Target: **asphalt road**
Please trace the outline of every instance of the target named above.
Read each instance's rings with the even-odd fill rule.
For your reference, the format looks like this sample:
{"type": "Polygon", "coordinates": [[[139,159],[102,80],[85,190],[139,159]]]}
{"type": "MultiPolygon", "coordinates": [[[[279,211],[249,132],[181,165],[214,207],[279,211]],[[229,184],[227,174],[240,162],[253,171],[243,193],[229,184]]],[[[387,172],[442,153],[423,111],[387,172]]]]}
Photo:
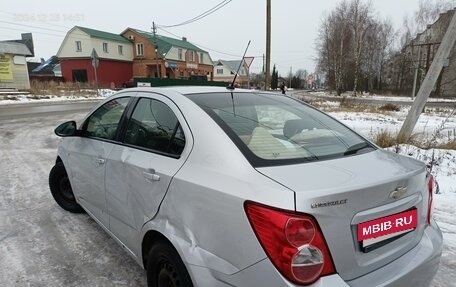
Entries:
{"type": "Polygon", "coordinates": [[[4,105],[0,105],[0,119],[11,119],[27,117],[29,116],[36,117],[47,114],[64,115],[73,112],[87,112],[98,103],[98,101],[90,100],[88,101],[66,102],[37,102],[18,104],[4,105]]]}
{"type": "Polygon", "coordinates": [[[6,119],[0,119],[0,273],[0,287],[63,287],[95,286],[100,287],[129,286],[146,287],[145,271],[129,257],[125,251],[99,227],[97,223],[86,214],[72,214],[65,211],[56,204],[50,193],[48,185],[48,174],[55,161],[57,146],[59,139],[53,131],[58,124],[73,119],[79,121],[87,112],[73,112],[79,109],[90,109],[94,103],[84,105],[55,105],[48,107],[27,106],[14,108],[1,108],[0,113],[18,111],[22,114],[6,119]]]}

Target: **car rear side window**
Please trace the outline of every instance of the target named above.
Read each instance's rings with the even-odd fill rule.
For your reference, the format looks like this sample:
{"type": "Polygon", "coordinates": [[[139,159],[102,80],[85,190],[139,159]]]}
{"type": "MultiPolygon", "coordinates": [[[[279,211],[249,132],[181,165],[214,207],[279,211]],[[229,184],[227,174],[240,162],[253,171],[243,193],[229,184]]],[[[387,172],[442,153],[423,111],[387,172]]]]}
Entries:
{"type": "Polygon", "coordinates": [[[84,134],[85,136],[98,138],[110,140],[114,140],[116,137],[119,124],[121,118],[128,103],[130,99],[128,96],[123,98],[118,98],[110,101],[106,103],[96,110],[87,120],[85,125],[84,134]]]}
{"type": "Polygon", "coordinates": [[[128,144],[151,150],[176,156],[181,154],[185,146],[185,137],[181,127],[177,118],[173,111],[164,103],[157,100],[146,98],[141,98],[137,104],[128,124],[124,142],[128,144]]]}
{"type": "Polygon", "coordinates": [[[243,92],[234,93],[196,94],[188,96],[212,117],[229,136],[254,166],[264,166],[296,163],[342,157],[358,153],[374,150],[375,148],[361,137],[337,121],[323,113],[294,99],[280,95],[247,93],[243,92]]]}

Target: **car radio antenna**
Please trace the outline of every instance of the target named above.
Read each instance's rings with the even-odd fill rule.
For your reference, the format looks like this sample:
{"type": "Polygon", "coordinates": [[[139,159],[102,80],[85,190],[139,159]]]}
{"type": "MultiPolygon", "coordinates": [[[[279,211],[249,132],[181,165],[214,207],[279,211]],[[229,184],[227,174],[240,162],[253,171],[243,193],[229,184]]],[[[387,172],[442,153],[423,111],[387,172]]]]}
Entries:
{"type": "Polygon", "coordinates": [[[234,83],[235,85],[236,78],[241,67],[245,57],[247,51],[249,47],[251,41],[249,39],[249,41],[246,48],[242,58],[240,62],[239,66],[235,74],[234,78],[232,82],[227,88],[227,89],[232,90],[236,89],[235,88],[234,83]]]}

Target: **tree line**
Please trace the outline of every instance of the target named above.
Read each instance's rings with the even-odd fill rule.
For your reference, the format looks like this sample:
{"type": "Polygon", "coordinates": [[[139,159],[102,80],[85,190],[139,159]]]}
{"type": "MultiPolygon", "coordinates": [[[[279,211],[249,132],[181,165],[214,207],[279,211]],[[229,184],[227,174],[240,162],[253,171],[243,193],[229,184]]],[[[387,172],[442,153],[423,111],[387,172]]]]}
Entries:
{"type": "MultiPolygon", "coordinates": [[[[373,92],[388,89],[393,91],[395,87],[389,87],[385,81],[385,70],[388,62],[390,70],[398,67],[391,67],[390,59],[400,54],[404,46],[414,38],[415,34],[437,19],[440,12],[452,7],[451,1],[433,0],[420,0],[418,10],[413,17],[405,18],[403,26],[398,31],[394,30],[392,23],[389,19],[381,19],[376,15],[371,3],[361,0],[343,0],[333,10],[323,17],[316,43],[316,48],[318,53],[317,72],[324,75],[327,88],[334,91],[339,95],[345,91],[351,91],[355,97],[359,91],[373,92]]],[[[409,66],[404,72],[409,73],[413,66],[409,66]]]]}

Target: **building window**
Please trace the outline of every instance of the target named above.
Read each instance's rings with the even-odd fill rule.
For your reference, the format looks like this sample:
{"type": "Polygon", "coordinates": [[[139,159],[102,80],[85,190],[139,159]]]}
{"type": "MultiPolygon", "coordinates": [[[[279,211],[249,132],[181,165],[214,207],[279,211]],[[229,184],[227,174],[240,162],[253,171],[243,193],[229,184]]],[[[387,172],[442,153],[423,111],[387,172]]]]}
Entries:
{"type": "Polygon", "coordinates": [[[194,52],[193,51],[189,51],[189,60],[190,62],[194,62],[194,52]]]}
{"type": "Polygon", "coordinates": [[[204,62],[204,54],[202,53],[200,53],[200,57],[199,62],[202,63],[204,62]]]}
{"type": "Polygon", "coordinates": [[[81,52],[82,50],[82,45],[81,41],[75,41],[76,48],[76,52],[81,52]]]}
{"type": "Polygon", "coordinates": [[[104,42],[103,45],[103,52],[108,53],[108,43],[104,42]]]}
{"type": "Polygon", "coordinates": [[[217,69],[217,73],[218,75],[222,75],[223,73],[223,69],[217,69]]]}
{"type": "Polygon", "coordinates": [[[123,46],[122,45],[118,45],[118,51],[119,55],[123,55],[123,46]]]}
{"type": "Polygon", "coordinates": [[[139,56],[143,56],[144,54],[144,47],[142,43],[137,43],[136,46],[136,55],[139,56]]]}
{"type": "Polygon", "coordinates": [[[178,59],[181,60],[183,59],[183,50],[179,48],[178,51],[178,59]]]}

